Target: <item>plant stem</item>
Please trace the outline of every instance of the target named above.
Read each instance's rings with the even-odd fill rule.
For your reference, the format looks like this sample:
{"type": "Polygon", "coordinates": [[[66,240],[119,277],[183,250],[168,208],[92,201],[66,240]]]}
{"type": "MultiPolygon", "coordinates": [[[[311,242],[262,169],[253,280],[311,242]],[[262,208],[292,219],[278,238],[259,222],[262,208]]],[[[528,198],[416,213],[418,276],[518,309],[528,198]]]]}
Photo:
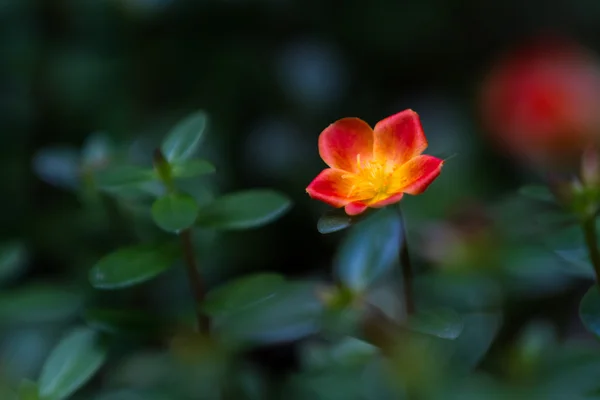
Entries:
{"type": "MultiPolygon", "coordinates": [[[[210,322],[208,318],[200,309],[200,304],[204,301],[205,295],[205,291],[203,281],[199,272],[194,250],[193,245],[191,228],[190,228],[181,231],[179,235],[182,242],[185,264],[189,282],[194,301],[194,307],[198,323],[198,330],[203,333],[208,333],[210,326],[210,322]]],[[[162,153],[158,148],[154,150],[153,160],[155,168],[160,178],[168,192],[172,194],[177,192],[172,176],[171,166],[162,153]]]]}
{"type": "Polygon", "coordinates": [[[186,269],[191,290],[194,298],[196,315],[200,332],[208,332],[210,326],[208,317],[200,311],[199,306],[204,300],[205,295],[203,282],[199,272],[193,247],[191,229],[185,229],[179,234],[182,241],[186,269]]]}
{"type": "Polygon", "coordinates": [[[588,248],[589,257],[595,272],[596,276],[596,280],[599,285],[600,283],[600,253],[598,249],[595,216],[590,216],[583,221],[582,225],[584,233],[587,248],[588,248]]]}
{"type": "Polygon", "coordinates": [[[366,310],[365,317],[361,325],[361,332],[364,340],[381,349],[384,354],[389,355],[393,350],[394,345],[401,333],[404,332],[404,328],[391,319],[377,307],[371,304],[366,304],[366,310]]]}
{"type": "Polygon", "coordinates": [[[407,231],[405,225],[405,221],[400,207],[398,204],[397,209],[402,227],[402,237],[399,250],[399,260],[402,268],[404,301],[406,314],[407,316],[411,315],[415,312],[415,308],[413,290],[413,272],[409,254],[407,235],[407,231]]]}

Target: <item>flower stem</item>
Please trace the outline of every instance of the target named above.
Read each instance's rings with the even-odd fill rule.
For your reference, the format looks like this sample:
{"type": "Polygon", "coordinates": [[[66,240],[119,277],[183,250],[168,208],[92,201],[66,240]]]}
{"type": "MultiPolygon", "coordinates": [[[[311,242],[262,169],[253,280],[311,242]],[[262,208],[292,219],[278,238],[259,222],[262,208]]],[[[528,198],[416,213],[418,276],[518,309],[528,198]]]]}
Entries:
{"type": "Polygon", "coordinates": [[[409,252],[405,222],[400,206],[398,205],[397,209],[402,226],[402,236],[399,251],[399,260],[402,268],[404,301],[406,314],[408,316],[414,314],[415,308],[413,290],[413,272],[409,252]]]}
{"type": "Polygon", "coordinates": [[[596,229],[596,225],[595,216],[592,215],[584,220],[582,224],[587,248],[588,248],[589,257],[595,272],[596,276],[596,280],[599,285],[600,283],[600,252],[598,249],[596,229]]]}
{"type": "Polygon", "coordinates": [[[179,234],[182,241],[185,263],[186,269],[191,290],[194,298],[196,315],[200,332],[208,332],[210,326],[208,317],[199,310],[200,304],[204,301],[205,295],[203,282],[200,274],[198,271],[198,267],[193,247],[192,238],[192,234],[190,229],[185,229],[179,234]]]}

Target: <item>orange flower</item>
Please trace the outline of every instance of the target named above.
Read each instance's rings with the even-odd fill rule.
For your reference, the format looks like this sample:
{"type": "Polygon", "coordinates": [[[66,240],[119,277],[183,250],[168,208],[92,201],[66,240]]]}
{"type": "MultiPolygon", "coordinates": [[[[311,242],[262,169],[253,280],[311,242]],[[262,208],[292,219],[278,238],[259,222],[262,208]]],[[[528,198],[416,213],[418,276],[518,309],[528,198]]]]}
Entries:
{"type": "Polygon", "coordinates": [[[356,215],[362,213],[367,207],[380,208],[400,201],[404,193],[415,195],[422,193],[440,173],[444,161],[435,157],[421,154],[428,145],[418,116],[413,110],[405,110],[378,122],[373,130],[364,120],[356,118],[344,118],[333,123],[320,134],[319,141],[320,156],[330,168],[324,170],[311,182],[306,191],[312,198],[320,200],[337,208],[344,207],[347,215],[356,215]]]}

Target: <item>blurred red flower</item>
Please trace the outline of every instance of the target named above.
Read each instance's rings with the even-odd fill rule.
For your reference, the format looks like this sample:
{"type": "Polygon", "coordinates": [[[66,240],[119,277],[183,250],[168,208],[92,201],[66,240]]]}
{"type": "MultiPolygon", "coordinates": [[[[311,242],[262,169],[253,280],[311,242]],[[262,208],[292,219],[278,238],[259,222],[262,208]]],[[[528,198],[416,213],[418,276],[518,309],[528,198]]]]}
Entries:
{"type": "Polygon", "coordinates": [[[571,156],[578,155],[585,145],[600,132],[600,65],[592,54],[582,47],[568,40],[545,38],[536,40],[509,53],[495,65],[483,85],[482,96],[483,122],[499,144],[511,153],[527,161],[548,166],[569,160],[571,156]]]}

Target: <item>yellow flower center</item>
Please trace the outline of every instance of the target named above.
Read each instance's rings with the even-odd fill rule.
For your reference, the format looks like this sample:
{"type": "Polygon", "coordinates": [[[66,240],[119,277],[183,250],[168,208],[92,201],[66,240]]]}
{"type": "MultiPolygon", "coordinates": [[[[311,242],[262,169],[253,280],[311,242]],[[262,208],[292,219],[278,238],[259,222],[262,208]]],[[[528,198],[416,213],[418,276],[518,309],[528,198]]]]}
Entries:
{"type": "Polygon", "coordinates": [[[395,169],[394,165],[386,160],[362,160],[359,153],[356,160],[357,167],[356,172],[343,175],[342,178],[348,180],[349,186],[349,190],[348,197],[360,200],[369,200],[376,201],[388,197],[388,190],[392,182],[392,175],[395,169]]]}

